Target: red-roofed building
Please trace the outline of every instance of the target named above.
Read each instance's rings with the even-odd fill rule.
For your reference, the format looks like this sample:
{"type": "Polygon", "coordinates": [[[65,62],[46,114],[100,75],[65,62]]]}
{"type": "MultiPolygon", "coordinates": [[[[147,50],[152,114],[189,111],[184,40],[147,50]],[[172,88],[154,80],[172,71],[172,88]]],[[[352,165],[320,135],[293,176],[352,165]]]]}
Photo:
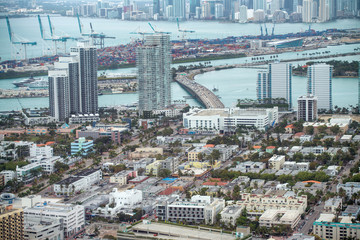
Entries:
{"type": "Polygon", "coordinates": [[[294,134],[293,138],[296,139],[298,139],[302,136],[306,134],[303,132],[299,132],[295,134],[294,134]]]}
{"type": "Polygon", "coordinates": [[[287,125],[285,128],[285,132],[291,134],[295,133],[294,132],[294,128],[293,124],[289,124],[291,125],[287,125]]]}
{"type": "Polygon", "coordinates": [[[216,146],[213,144],[207,144],[203,147],[210,148],[214,148],[216,146]]]}
{"type": "Polygon", "coordinates": [[[167,195],[165,196],[169,195],[173,194],[173,193],[178,191],[179,189],[171,187],[168,188],[158,194],[161,195],[167,195]]]}
{"type": "Polygon", "coordinates": [[[261,151],[261,146],[259,146],[255,145],[254,147],[253,145],[254,150],[259,151],[257,152],[261,151]]]}
{"type": "Polygon", "coordinates": [[[269,153],[273,153],[275,151],[276,147],[274,146],[270,146],[266,147],[266,152],[269,153]]]}

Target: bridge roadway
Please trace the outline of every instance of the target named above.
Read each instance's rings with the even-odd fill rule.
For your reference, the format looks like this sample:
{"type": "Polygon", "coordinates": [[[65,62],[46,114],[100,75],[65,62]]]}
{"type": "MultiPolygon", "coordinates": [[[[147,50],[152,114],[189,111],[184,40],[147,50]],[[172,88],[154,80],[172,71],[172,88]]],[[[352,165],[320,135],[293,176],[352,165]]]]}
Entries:
{"type": "MultiPolygon", "coordinates": [[[[220,100],[213,92],[200,84],[195,82],[194,77],[198,74],[217,70],[221,70],[233,68],[244,68],[267,69],[264,65],[271,62],[259,61],[257,62],[241,64],[237,64],[213,66],[200,69],[191,70],[187,73],[183,72],[176,74],[175,81],[177,82],[184,88],[195,98],[207,108],[224,108],[224,104],[220,100]]],[[[326,58],[331,58],[343,56],[359,55],[360,52],[352,52],[350,53],[345,53],[322,56],[305,57],[293,59],[281,59],[281,62],[289,62],[309,60],[319,59],[326,58]]]]}

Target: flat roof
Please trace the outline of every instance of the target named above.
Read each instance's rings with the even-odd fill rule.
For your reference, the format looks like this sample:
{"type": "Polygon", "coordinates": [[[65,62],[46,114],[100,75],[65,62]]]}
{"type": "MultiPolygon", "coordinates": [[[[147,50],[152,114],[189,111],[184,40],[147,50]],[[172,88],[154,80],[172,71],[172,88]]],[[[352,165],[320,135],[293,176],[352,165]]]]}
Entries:
{"type": "Polygon", "coordinates": [[[323,213],[319,215],[321,216],[315,221],[318,222],[332,222],[335,217],[335,215],[333,214],[326,214],[323,213]]]}
{"type": "Polygon", "coordinates": [[[67,178],[62,180],[57,183],[59,185],[68,185],[78,181],[83,178],[79,177],[69,177],[67,178]]]}
{"type": "Polygon", "coordinates": [[[140,223],[132,227],[132,228],[137,236],[136,230],[147,232],[152,235],[156,233],[161,234],[168,236],[165,238],[175,238],[173,237],[184,239],[189,239],[187,238],[194,239],[215,239],[232,240],[237,238],[231,234],[216,232],[215,230],[209,231],[205,230],[201,230],[197,228],[183,227],[174,225],[158,223],[151,222],[151,224],[146,224],[140,223]]]}
{"type": "Polygon", "coordinates": [[[92,174],[98,171],[100,169],[86,169],[74,175],[77,176],[87,176],[92,174]]]}

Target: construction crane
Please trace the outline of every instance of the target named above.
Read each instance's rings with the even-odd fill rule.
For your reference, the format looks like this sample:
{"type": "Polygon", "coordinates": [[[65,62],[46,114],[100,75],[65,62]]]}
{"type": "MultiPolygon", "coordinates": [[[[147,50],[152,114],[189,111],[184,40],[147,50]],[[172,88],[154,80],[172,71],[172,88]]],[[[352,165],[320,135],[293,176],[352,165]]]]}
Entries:
{"type": "Polygon", "coordinates": [[[261,24],[260,22],[260,26],[261,38],[263,35],[263,29],[261,24]]]}
{"type": "Polygon", "coordinates": [[[273,24],[272,30],[272,34],[270,35],[274,36],[275,22],[273,24]]]}
{"type": "Polygon", "coordinates": [[[104,33],[96,33],[93,28],[92,25],[92,23],[90,23],[90,33],[83,33],[83,26],[80,20],[80,18],[78,14],[77,13],[78,24],[80,33],[82,36],[86,36],[91,38],[92,40],[92,44],[96,46],[100,46],[100,48],[104,48],[105,44],[105,38],[111,39],[115,39],[115,37],[105,35],[104,33]]]}
{"type": "MultiPolygon", "coordinates": [[[[16,52],[17,53],[18,53],[16,49],[15,45],[20,45],[24,47],[24,59],[27,60],[27,46],[32,46],[37,45],[37,42],[27,41],[24,40],[20,41],[18,40],[17,42],[14,38],[14,33],[12,32],[10,22],[8,16],[6,16],[7,28],[8,28],[9,38],[12,45],[15,48],[16,52]]],[[[13,58],[16,58],[14,55],[13,58]]]]}
{"type": "Polygon", "coordinates": [[[179,20],[177,17],[177,23],[178,31],[182,33],[182,40],[184,40],[186,33],[196,33],[194,32],[196,31],[192,30],[181,29],[179,24],[179,20]]]}
{"type": "MultiPolygon", "coordinates": [[[[43,26],[40,15],[38,15],[38,20],[40,29],[41,37],[42,41],[43,39],[43,45],[47,45],[46,46],[47,50],[50,50],[51,48],[50,46],[45,43],[45,41],[56,41],[56,39],[50,38],[46,38],[45,31],[44,27],[43,26]]],[[[57,47],[54,47],[56,48],[52,50],[54,50],[54,54],[57,54],[57,47]]],[[[43,54],[46,55],[45,51],[44,50],[44,46],[43,47],[43,54]]]]}
{"type": "Polygon", "coordinates": [[[154,32],[154,33],[167,34],[171,34],[171,32],[166,32],[155,30],[153,26],[152,26],[150,22],[148,23],[151,28],[154,32]]]}

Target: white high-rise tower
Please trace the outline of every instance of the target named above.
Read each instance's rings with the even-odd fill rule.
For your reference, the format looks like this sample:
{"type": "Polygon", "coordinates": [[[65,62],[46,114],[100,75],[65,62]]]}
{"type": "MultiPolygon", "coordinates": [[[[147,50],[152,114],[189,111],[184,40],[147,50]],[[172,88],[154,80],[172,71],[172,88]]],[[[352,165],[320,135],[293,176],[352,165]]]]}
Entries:
{"type": "Polygon", "coordinates": [[[333,68],[331,65],[323,64],[315,64],[308,67],[307,74],[308,79],[307,84],[307,93],[313,95],[317,97],[318,101],[317,105],[319,110],[332,110],[332,78],[333,68]]]}

